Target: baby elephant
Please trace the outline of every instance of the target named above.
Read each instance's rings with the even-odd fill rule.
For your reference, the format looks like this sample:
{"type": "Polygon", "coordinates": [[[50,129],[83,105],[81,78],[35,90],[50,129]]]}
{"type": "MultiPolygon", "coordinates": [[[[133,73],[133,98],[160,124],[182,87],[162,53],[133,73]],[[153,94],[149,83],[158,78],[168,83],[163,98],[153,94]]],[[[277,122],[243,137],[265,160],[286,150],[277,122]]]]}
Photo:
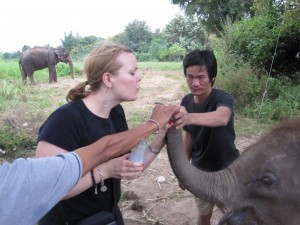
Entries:
{"type": "Polygon", "coordinates": [[[67,50],[62,46],[56,48],[50,47],[39,47],[31,48],[22,53],[19,60],[19,64],[22,76],[23,83],[26,83],[27,75],[33,85],[34,83],[33,74],[36,70],[40,70],[48,67],[49,71],[49,83],[57,82],[57,75],[55,66],[60,62],[65,62],[63,63],[69,64],[71,77],[74,78],[73,64],[71,56],[67,50]]]}
{"type": "Polygon", "coordinates": [[[300,221],[300,178],[299,174],[300,168],[300,118],[285,121],[273,129],[254,144],[250,146],[229,166],[225,169],[220,171],[211,173],[202,171],[192,166],[189,162],[183,150],[182,135],[181,131],[173,128],[169,129],[167,135],[167,146],[170,163],[174,172],[180,183],[184,185],[191,193],[200,198],[213,203],[223,203],[231,210],[219,221],[219,225],[299,225],[300,221]]]}

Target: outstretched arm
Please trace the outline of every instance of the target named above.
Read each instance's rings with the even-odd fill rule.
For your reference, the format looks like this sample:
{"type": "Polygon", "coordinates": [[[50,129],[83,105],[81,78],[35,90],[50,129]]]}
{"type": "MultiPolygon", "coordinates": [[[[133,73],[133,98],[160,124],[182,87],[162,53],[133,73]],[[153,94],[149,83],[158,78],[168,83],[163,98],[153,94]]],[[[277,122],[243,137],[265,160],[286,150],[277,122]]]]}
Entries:
{"type": "Polygon", "coordinates": [[[90,145],[76,150],[76,152],[80,157],[82,162],[83,168],[83,174],[85,174],[98,165],[103,163],[109,160],[109,159],[117,157],[126,153],[130,151],[130,149],[137,145],[139,140],[146,137],[150,135],[154,132],[158,130],[165,129],[173,114],[178,110],[178,106],[168,106],[156,105],[151,115],[151,119],[157,122],[147,121],[140,125],[127,131],[122,132],[117,134],[109,135],[102,138],[96,142],[90,145]]]}
{"type": "MultiPolygon", "coordinates": [[[[136,146],[139,140],[148,136],[159,129],[161,131],[165,130],[167,126],[170,119],[175,112],[179,110],[179,106],[166,106],[156,105],[153,110],[152,114],[150,118],[153,121],[147,121],[140,125],[135,128],[116,134],[106,136],[100,139],[96,142],[88,146],[79,149],[75,151],[80,157],[82,162],[83,168],[83,175],[84,175],[97,166],[104,163],[113,158],[115,158],[128,152],[135,146],[136,146]]],[[[69,198],[74,196],[80,193],[88,188],[92,186],[91,176],[88,174],[81,179],[81,180],[74,188],[65,198],[69,198]]]]}
{"type": "Polygon", "coordinates": [[[183,105],[180,109],[173,117],[174,121],[174,125],[175,125],[177,129],[179,129],[186,125],[191,125],[191,124],[195,125],[211,127],[215,127],[226,126],[229,120],[232,113],[231,109],[225,106],[219,106],[215,111],[202,113],[188,113],[183,105]]]}

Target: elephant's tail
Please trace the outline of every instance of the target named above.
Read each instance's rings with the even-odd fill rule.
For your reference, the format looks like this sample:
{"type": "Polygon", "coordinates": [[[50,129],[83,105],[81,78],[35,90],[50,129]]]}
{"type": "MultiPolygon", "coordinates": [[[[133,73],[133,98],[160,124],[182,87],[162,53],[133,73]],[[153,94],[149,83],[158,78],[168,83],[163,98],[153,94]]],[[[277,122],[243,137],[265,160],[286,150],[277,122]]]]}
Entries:
{"type": "Polygon", "coordinates": [[[22,75],[22,73],[23,69],[21,63],[23,54],[22,54],[19,59],[19,68],[22,75]]]}
{"type": "Polygon", "coordinates": [[[21,74],[23,70],[22,68],[20,60],[19,63],[19,67],[21,74]]]}
{"type": "Polygon", "coordinates": [[[26,81],[26,79],[27,75],[23,69],[22,62],[23,54],[22,54],[19,59],[19,67],[23,83],[27,82],[26,81]]]}

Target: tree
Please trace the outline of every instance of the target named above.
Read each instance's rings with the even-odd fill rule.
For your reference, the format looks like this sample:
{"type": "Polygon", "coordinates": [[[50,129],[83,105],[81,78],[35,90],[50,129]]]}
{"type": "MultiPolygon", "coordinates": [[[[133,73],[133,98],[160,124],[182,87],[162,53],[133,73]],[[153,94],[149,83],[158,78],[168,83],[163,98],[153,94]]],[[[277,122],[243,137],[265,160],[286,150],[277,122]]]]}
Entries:
{"type": "Polygon", "coordinates": [[[7,52],[3,53],[3,59],[15,59],[20,57],[21,53],[19,50],[17,51],[11,52],[7,52]]]}
{"type": "Polygon", "coordinates": [[[222,23],[229,17],[233,22],[241,19],[246,16],[251,16],[251,12],[250,7],[252,6],[253,0],[209,0],[211,1],[203,0],[172,0],[172,4],[178,5],[185,10],[186,15],[191,16],[197,16],[202,22],[206,27],[208,32],[211,32],[220,35],[219,31],[222,31],[222,23]]]}
{"type": "Polygon", "coordinates": [[[288,4],[289,5],[291,6],[296,4],[299,5],[299,3],[295,3],[297,2],[293,0],[289,0],[288,2],[285,0],[254,0],[251,9],[256,16],[265,16],[266,14],[270,15],[271,14],[274,16],[283,15],[285,12],[285,8],[288,4]]]}
{"type": "Polygon", "coordinates": [[[73,35],[72,31],[70,31],[69,34],[66,34],[66,32],[64,32],[64,39],[60,39],[62,43],[62,44],[70,53],[77,44],[77,40],[78,40],[79,34],[77,34],[77,38],[73,35]]]}
{"type": "Polygon", "coordinates": [[[128,24],[125,28],[124,32],[114,37],[113,40],[119,43],[123,44],[127,46],[131,49],[136,52],[148,52],[150,43],[151,43],[152,37],[152,33],[149,26],[147,25],[145,21],[142,21],[134,20],[128,24]]]}
{"type": "Polygon", "coordinates": [[[167,49],[167,42],[160,34],[159,36],[156,32],[155,36],[156,37],[152,39],[149,49],[149,54],[157,61],[161,60],[161,58],[160,56],[163,51],[167,49]]]}
{"type": "Polygon", "coordinates": [[[232,23],[230,23],[224,27],[224,33],[223,40],[227,43],[222,46],[228,54],[234,54],[236,57],[241,58],[246,62],[250,63],[253,68],[269,71],[272,64],[271,76],[279,76],[283,75],[295,81],[295,83],[299,81],[299,77],[300,65],[298,55],[300,51],[300,20],[299,5],[294,1],[285,2],[286,6],[282,5],[282,1],[276,1],[275,4],[267,0],[256,0],[253,9],[255,13],[255,17],[232,23]]]}
{"type": "Polygon", "coordinates": [[[172,45],[177,44],[187,52],[188,52],[195,49],[196,48],[202,48],[205,44],[207,37],[206,33],[204,29],[204,28],[199,20],[192,17],[184,17],[180,15],[178,15],[172,20],[168,23],[162,33],[163,37],[167,41],[168,45],[167,47],[171,47],[172,45]]]}
{"type": "Polygon", "coordinates": [[[160,60],[165,61],[181,61],[183,58],[185,54],[185,50],[177,44],[175,44],[170,47],[171,48],[165,49],[163,50],[160,55],[160,60]]]}
{"type": "Polygon", "coordinates": [[[82,58],[90,52],[95,46],[100,44],[104,42],[104,40],[103,38],[99,38],[95,36],[91,36],[81,37],[78,33],[75,37],[72,32],[72,31],[67,35],[65,32],[64,39],[61,39],[61,41],[64,47],[70,52],[72,52],[72,57],[74,57],[78,59],[82,58]]]}

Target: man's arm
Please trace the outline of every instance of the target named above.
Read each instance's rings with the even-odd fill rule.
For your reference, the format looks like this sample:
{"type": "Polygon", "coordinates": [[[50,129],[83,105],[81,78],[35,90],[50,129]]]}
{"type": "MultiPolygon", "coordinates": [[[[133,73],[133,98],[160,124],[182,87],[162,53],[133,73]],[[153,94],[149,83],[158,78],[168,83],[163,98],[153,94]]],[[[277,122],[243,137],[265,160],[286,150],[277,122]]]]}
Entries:
{"type": "Polygon", "coordinates": [[[179,110],[178,106],[168,106],[156,105],[152,113],[151,117],[152,121],[147,121],[140,125],[127,131],[122,132],[117,134],[109,135],[102,138],[91,145],[80,148],[75,151],[80,157],[82,164],[83,169],[82,173],[85,174],[98,165],[103,163],[109,160],[109,159],[117,157],[124,154],[128,152],[135,146],[136,146],[140,139],[144,138],[148,136],[159,129],[165,129],[172,116],[175,112],[179,110]]]}
{"type": "Polygon", "coordinates": [[[230,118],[232,112],[231,109],[225,106],[219,106],[216,110],[216,111],[201,113],[188,113],[183,105],[182,107],[181,105],[179,112],[174,115],[174,125],[175,125],[177,129],[181,128],[186,125],[192,125],[190,124],[209,127],[215,127],[226,126],[230,118]]]}
{"type": "Polygon", "coordinates": [[[229,120],[231,115],[231,111],[228,107],[224,106],[220,106],[215,110],[217,111],[202,113],[191,113],[189,116],[189,122],[190,124],[203,126],[214,127],[226,126],[229,120]]]}
{"type": "Polygon", "coordinates": [[[175,106],[161,106],[157,105],[154,109],[151,117],[152,121],[148,121],[137,127],[124,132],[112,135],[106,136],[91,145],[75,150],[77,154],[69,153],[55,157],[33,158],[28,160],[22,159],[14,161],[12,164],[5,164],[0,166],[0,173],[2,180],[0,187],[1,193],[1,202],[10,202],[9,207],[0,208],[0,224],[17,224],[21,218],[28,224],[34,224],[42,217],[64,196],[70,191],[79,180],[80,175],[85,174],[98,165],[114,157],[116,157],[130,151],[131,148],[135,146],[140,139],[145,137],[160,129],[164,129],[174,113],[179,108],[175,106]],[[21,204],[24,207],[14,207],[21,204]],[[27,194],[24,195],[24,189],[27,194]]]}

